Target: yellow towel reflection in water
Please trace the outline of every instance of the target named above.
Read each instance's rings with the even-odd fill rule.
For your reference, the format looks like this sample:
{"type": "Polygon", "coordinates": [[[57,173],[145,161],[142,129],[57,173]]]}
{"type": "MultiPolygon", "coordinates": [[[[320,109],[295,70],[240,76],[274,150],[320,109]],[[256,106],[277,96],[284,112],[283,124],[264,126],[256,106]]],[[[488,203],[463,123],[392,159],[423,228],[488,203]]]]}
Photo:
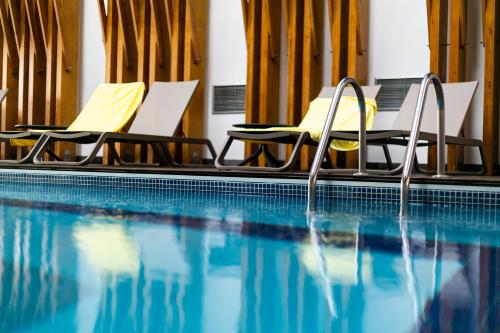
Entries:
{"type": "Polygon", "coordinates": [[[120,225],[97,224],[81,226],[74,227],[74,237],[77,242],[77,246],[85,255],[91,265],[102,274],[127,274],[136,276],[140,267],[140,261],[137,246],[127,233],[124,227],[120,225]]]}

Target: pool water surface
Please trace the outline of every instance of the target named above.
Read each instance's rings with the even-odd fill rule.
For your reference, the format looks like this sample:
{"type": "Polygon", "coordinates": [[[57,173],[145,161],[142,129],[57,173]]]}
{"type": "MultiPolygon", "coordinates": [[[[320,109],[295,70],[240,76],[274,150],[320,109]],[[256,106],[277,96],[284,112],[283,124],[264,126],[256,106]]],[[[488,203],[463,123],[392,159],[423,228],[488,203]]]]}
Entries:
{"type": "Polygon", "coordinates": [[[411,218],[402,221],[397,218],[398,205],[379,202],[333,201],[323,204],[319,213],[309,217],[305,213],[305,200],[297,198],[241,196],[191,192],[109,189],[81,186],[19,186],[3,183],[0,199],[0,332],[500,332],[500,210],[451,207],[411,206],[411,218]]]}

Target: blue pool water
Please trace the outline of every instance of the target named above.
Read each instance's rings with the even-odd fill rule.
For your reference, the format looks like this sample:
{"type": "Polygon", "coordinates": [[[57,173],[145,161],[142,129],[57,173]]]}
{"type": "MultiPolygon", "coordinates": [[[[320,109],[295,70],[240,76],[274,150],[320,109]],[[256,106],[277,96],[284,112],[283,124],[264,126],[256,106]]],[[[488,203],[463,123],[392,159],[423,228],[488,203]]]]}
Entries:
{"type": "Polygon", "coordinates": [[[476,208],[411,206],[411,219],[400,221],[397,217],[398,205],[379,202],[335,201],[323,203],[319,214],[306,218],[304,198],[257,197],[184,192],[95,188],[91,186],[65,186],[0,184],[0,323],[1,332],[500,332],[500,211],[476,208]]]}

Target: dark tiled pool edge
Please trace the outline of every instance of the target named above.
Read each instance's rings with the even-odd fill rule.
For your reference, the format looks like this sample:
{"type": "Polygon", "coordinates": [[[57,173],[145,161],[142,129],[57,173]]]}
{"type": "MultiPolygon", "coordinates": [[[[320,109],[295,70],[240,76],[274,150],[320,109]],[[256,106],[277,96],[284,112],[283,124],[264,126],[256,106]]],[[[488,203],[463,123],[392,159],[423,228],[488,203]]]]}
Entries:
{"type": "MultiPolygon", "coordinates": [[[[168,192],[173,191],[203,193],[219,193],[225,195],[276,197],[289,197],[306,200],[307,196],[307,186],[304,182],[276,181],[269,181],[258,179],[254,181],[220,178],[213,177],[213,179],[186,177],[170,177],[150,175],[148,177],[132,175],[123,176],[115,174],[105,175],[101,174],[57,173],[4,172],[0,171],[0,182],[8,184],[24,185],[42,184],[46,186],[77,186],[121,189],[126,191],[143,190],[151,190],[161,192],[168,192]]],[[[494,209],[500,207],[500,186],[498,191],[487,190],[470,187],[454,188],[410,188],[410,202],[416,204],[466,206],[482,207],[494,209]]],[[[341,184],[330,183],[318,185],[317,195],[319,204],[334,200],[346,200],[388,202],[399,203],[399,188],[394,186],[386,186],[382,183],[366,185],[359,181],[359,184],[341,184]]]]}

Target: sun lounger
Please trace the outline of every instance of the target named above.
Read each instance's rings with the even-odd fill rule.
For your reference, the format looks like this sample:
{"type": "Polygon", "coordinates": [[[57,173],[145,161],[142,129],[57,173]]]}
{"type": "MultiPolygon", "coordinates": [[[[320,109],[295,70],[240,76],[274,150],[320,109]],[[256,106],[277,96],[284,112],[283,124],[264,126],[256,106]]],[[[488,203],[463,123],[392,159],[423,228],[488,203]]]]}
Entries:
{"type": "MultiPolygon", "coordinates": [[[[45,141],[41,140],[46,130],[60,130],[65,133],[79,133],[91,129],[114,132],[120,131],[128,122],[134,114],[143,97],[145,86],[141,81],[136,83],[116,84],[103,84],[99,85],[83,109],[70,126],[66,128],[58,126],[32,125],[22,125],[16,127],[25,130],[0,132],[0,141],[9,142],[14,146],[27,147],[33,147],[24,158],[17,160],[2,160],[0,163],[16,164],[25,163],[31,163],[34,154],[45,141]]],[[[54,158],[58,158],[51,150],[50,153],[54,158]]]]}
{"type": "MultiPolygon", "coordinates": [[[[283,125],[257,124],[250,124],[234,125],[239,129],[228,131],[228,138],[221,152],[216,161],[216,168],[221,169],[248,170],[279,171],[284,171],[291,170],[295,165],[303,145],[307,145],[316,146],[318,137],[324,124],[320,117],[314,117],[317,111],[323,111],[323,116],[328,109],[335,90],[335,87],[324,87],[319,94],[317,99],[312,102],[308,113],[298,127],[283,125]],[[239,164],[237,165],[227,165],[224,158],[235,140],[259,144],[259,149],[239,164]],[[294,145],[289,158],[286,162],[280,165],[276,157],[271,154],[267,145],[276,143],[281,144],[289,144],[294,145]],[[264,155],[269,166],[261,167],[245,165],[256,160],[260,154],[264,155]],[[312,110],[316,102],[322,103],[319,109],[312,110]],[[302,126],[307,124],[312,117],[312,122],[317,122],[311,126],[302,126]]],[[[356,100],[350,100],[355,94],[353,88],[347,88],[342,95],[348,98],[347,103],[354,103],[354,107],[345,109],[348,113],[343,120],[347,120],[351,115],[354,120],[354,125],[356,129],[359,125],[359,113],[356,100]]],[[[367,87],[362,87],[364,95],[367,100],[375,98],[380,90],[380,86],[369,86],[367,87]]],[[[345,150],[349,150],[356,149],[358,145],[346,144],[337,142],[335,147],[345,150]]],[[[373,120],[374,110],[372,106],[371,112],[367,112],[367,125],[373,120]]],[[[344,126],[353,126],[352,121],[345,121],[344,126]]],[[[334,127],[338,125],[338,120],[343,117],[337,114],[338,119],[335,120],[334,127]]]]}
{"type": "Polygon", "coordinates": [[[99,150],[106,144],[110,147],[111,156],[121,165],[143,165],[139,163],[124,162],[114,147],[114,143],[126,143],[151,145],[157,161],[154,165],[169,164],[174,166],[178,165],[170,155],[167,145],[171,143],[183,144],[206,145],[215,160],[216,154],[210,140],[199,138],[174,137],[175,131],[180,125],[183,116],[198,84],[197,81],[172,82],[154,82],[148,93],[144,102],[137,114],[127,133],[120,133],[108,131],[96,131],[92,130],[74,133],[58,132],[48,132],[43,135],[33,159],[35,164],[54,165],[82,165],[94,163],[99,150]],[[81,161],[57,161],[44,160],[44,154],[55,141],[67,141],[81,143],[92,143],[93,146],[89,155],[81,161]]]}
{"type": "MultiPolygon", "coordinates": [[[[445,101],[445,138],[446,144],[469,146],[479,148],[482,166],[481,174],[484,169],[484,160],[481,140],[466,138],[460,136],[463,126],[470,104],[478,83],[474,82],[448,83],[443,84],[443,89],[445,101]]],[[[401,172],[402,164],[394,168],[387,146],[392,145],[406,146],[409,139],[411,126],[413,121],[420,86],[414,83],[409,90],[394,122],[388,128],[375,130],[367,131],[367,145],[379,145],[383,147],[388,168],[388,170],[371,171],[369,172],[395,174],[401,172]]],[[[422,121],[418,146],[431,146],[437,144],[437,105],[435,91],[432,87],[429,88],[422,121]]],[[[342,132],[340,131],[335,131],[331,133],[331,139],[358,140],[358,135],[357,131],[342,132]]],[[[421,167],[418,171],[425,172],[421,167]]],[[[325,169],[321,172],[327,172],[325,169]]]]}

